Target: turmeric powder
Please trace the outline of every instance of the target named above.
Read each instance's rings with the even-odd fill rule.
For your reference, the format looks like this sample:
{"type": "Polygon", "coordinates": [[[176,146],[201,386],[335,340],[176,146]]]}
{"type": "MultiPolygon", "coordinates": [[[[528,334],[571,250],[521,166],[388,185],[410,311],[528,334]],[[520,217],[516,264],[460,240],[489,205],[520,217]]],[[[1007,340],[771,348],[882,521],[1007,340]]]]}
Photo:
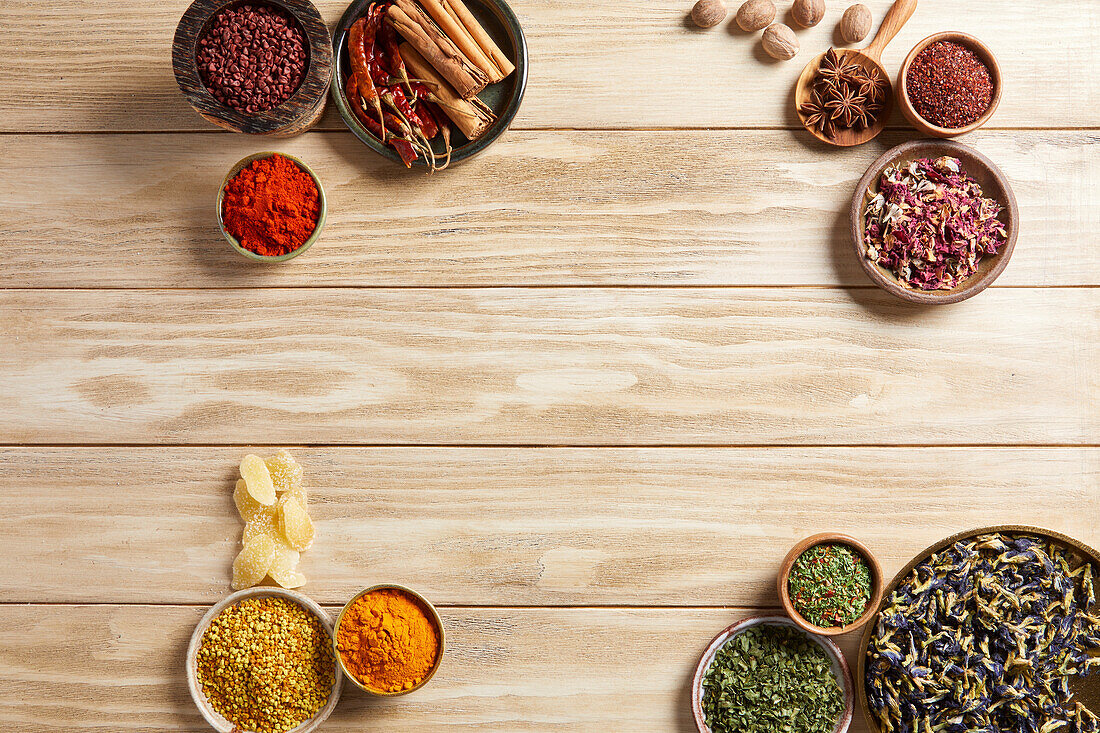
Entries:
{"type": "Polygon", "coordinates": [[[434,619],[416,596],[396,588],[381,588],[362,595],[352,603],[341,618],[337,632],[337,645],[344,664],[349,673],[372,692],[397,693],[416,687],[429,675],[436,664],[441,648],[440,632],[434,619]]]}

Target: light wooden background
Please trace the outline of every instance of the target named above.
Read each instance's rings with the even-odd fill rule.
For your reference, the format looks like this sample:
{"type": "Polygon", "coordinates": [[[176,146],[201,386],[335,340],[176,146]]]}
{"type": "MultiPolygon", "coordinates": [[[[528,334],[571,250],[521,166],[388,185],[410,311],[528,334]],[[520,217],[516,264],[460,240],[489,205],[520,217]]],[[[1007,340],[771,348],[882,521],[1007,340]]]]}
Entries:
{"type": "MultiPolygon", "coordinates": [[[[1035,4],[996,0],[925,0],[884,58],[891,73],[914,42],[938,30],[972,31],[994,48],[1008,79],[993,126],[963,140],[995,159],[1015,184],[1023,229],[1013,262],[995,288],[964,304],[927,311],[900,304],[869,287],[849,251],[844,213],[855,183],[875,156],[913,134],[897,121],[881,140],[854,151],[827,150],[793,127],[791,87],[805,60],[826,47],[845,4],[833,0],[820,27],[800,33],[804,53],[787,65],[764,61],[753,37],[721,27],[702,33],[684,23],[690,0],[515,0],[532,50],[529,92],[513,130],[480,158],[433,178],[405,174],[358,145],[330,110],[317,132],[275,143],[216,132],[186,107],[171,77],[170,42],[184,0],[7,0],[0,4],[0,214],[4,241],[0,288],[0,721],[3,731],[203,731],[182,676],[184,643],[206,607],[226,594],[239,531],[230,496],[234,469],[245,450],[295,445],[312,487],[320,540],[304,560],[309,595],[334,606],[373,582],[404,582],[440,603],[451,644],[442,672],[421,693],[378,703],[348,692],[326,731],[613,731],[690,733],[689,674],[711,636],[738,618],[776,607],[773,574],[788,547],[816,530],[847,530],[868,542],[891,575],[925,545],[958,530],[1007,521],[1040,524],[1100,544],[1100,289],[1100,84],[1100,3],[1063,0],[1035,4]],[[224,171],[244,154],[272,147],[302,156],[318,170],[332,199],[325,238],[286,267],[249,266],[215,232],[213,200],[224,171]]],[[[341,0],[317,3],[331,25],[343,10],[341,0]]],[[[880,20],[887,0],[867,0],[880,20]]]]}

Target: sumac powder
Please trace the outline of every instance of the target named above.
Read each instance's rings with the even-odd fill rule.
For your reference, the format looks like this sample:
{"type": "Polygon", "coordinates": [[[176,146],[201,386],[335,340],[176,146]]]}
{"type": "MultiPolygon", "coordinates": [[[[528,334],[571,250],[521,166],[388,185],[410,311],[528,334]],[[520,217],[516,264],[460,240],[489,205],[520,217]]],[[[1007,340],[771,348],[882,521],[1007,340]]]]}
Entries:
{"type": "Polygon", "coordinates": [[[204,84],[218,101],[243,113],[250,114],[269,110],[285,102],[296,90],[303,80],[308,61],[307,45],[299,24],[282,9],[265,4],[244,4],[223,9],[212,18],[197,44],[196,62],[204,84]]]}
{"type": "Polygon", "coordinates": [[[277,256],[287,254],[302,246],[314,232],[320,215],[320,194],[313,177],[289,158],[277,154],[268,158],[256,160],[239,172],[226,186],[223,199],[222,217],[226,230],[246,249],[264,256],[277,256]]]}
{"type": "Polygon", "coordinates": [[[925,120],[939,127],[956,129],[967,126],[977,121],[991,106],[994,89],[993,80],[988,68],[974,51],[960,44],[948,41],[940,41],[930,45],[917,54],[909,68],[906,77],[906,93],[916,112],[925,120]]]}

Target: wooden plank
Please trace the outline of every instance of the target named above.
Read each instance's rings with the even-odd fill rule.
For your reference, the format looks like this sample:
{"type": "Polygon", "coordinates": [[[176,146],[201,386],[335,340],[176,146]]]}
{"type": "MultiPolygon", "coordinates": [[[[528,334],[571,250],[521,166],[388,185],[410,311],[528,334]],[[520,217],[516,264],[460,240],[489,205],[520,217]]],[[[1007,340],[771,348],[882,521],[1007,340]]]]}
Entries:
{"type": "MultiPolygon", "coordinates": [[[[1004,523],[1040,524],[1100,546],[1100,449],[790,449],[595,449],[295,448],[306,470],[319,537],[304,559],[308,593],[322,602],[341,603],[361,588],[381,582],[403,582],[445,605],[671,605],[756,607],[778,605],[773,577],[786,551],[802,537],[824,530],[846,531],[868,543],[891,576],[923,548],[957,531],[1004,523]]],[[[0,552],[8,569],[0,578],[0,602],[212,603],[229,592],[229,568],[238,548],[240,525],[230,497],[235,471],[246,448],[0,448],[0,494],[7,498],[0,526],[0,552]]]]}
{"type": "MultiPolygon", "coordinates": [[[[249,264],[232,251],[217,232],[213,202],[226,169],[257,146],[242,136],[196,135],[0,136],[9,175],[0,178],[0,215],[8,224],[0,286],[29,287],[256,287],[310,285],[668,285],[870,285],[851,248],[846,212],[857,180],[881,151],[904,137],[891,133],[875,144],[822,156],[822,150],[790,143],[787,131],[701,132],[517,132],[459,170],[432,177],[401,172],[375,156],[367,156],[351,135],[312,135],[271,146],[301,156],[319,171],[330,198],[329,223],[319,244],[295,262],[277,268],[249,264]],[[775,163],[775,150],[784,149],[783,162],[775,163]]],[[[1094,239],[1100,215],[1100,136],[1094,133],[992,133],[970,135],[970,142],[997,161],[1014,183],[1024,225],[1013,260],[998,285],[1100,285],[1100,249],[1080,246],[1094,239]]]]}
{"type": "MultiPolygon", "coordinates": [[[[348,686],[324,730],[336,732],[434,730],[459,731],[630,731],[660,733],[694,731],[690,709],[691,674],[713,635],[749,613],[736,609],[504,609],[441,609],[449,646],[444,662],[430,684],[413,695],[384,701],[369,698],[348,686]]],[[[183,673],[183,655],[192,630],[205,608],[165,606],[4,606],[0,608],[0,627],[7,642],[0,647],[0,726],[15,733],[57,733],[72,731],[207,731],[189,697],[183,673]]],[[[840,642],[851,659],[857,640],[850,636],[840,642]]],[[[850,730],[866,733],[861,720],[850,730]]]]}
{"type": "MultiPolygon", "coordinates": [[[[795,127],[789,91],[811,55],[827,49],[845,4],[833,2],[825,19],[817,28],[798,32],[803,51],[790,63],[773,63],[760,52],[758,40],[724,25],[705,33],[691,27],[686,18],[691,2],[667,0],[640,5],[630,0],[607,0],[596,14],[585,0],[518,0],[513,4],[525,27],[531,53],[530,84],[515,126],[525,128],[717,127],[795,127]]],[[[213,130],[188,107],[176,87],[170,64],[170,41],[187,2],[152,3],[141,0],[84,0],[63,4],[42,0],[7,0],[0,8],[0,131],[213,130]]],[[[1094,41],[1100,22],[1100,4],[1075,0],[1048,0],[1039,11],[1032,4],[998,0],[923,0],[915,16],[885,53],[884,63],[893,76],[907,52],[921,38],[947,28],[970,32],[983,39],[999,58],[1008,87],[992,124],[1008,127],[1096,127],[1100,122],[1100,96],[1091,71],[1100,65],[1100,47],[1094,41]],[[1056,48],[1060,61],[1056,77],[1042,61],[1056,48]]],[[[331,27],[347,5],[346,0],[319,0],[317,4],[331,27]]],[[[866,0],[880,21],[890,0],[866,0]]],[[[343,125],[330,108],[322,124],[335,130],[343,125]]]]}
{"type": "Polygon", "coordinates": [[[1100,423],[1093,406],[1100,395],[1100,289],[993,289],[956,307],[917,310],[881,292],[805,289],[579,289],[104,291],[0,290],[0,310],[8,317],[0,339],[0,443],[234,443],[265,441],[352,444],[552,444],[591,445],[728,444],[945,444],[1094,443],[1100,423]]]}

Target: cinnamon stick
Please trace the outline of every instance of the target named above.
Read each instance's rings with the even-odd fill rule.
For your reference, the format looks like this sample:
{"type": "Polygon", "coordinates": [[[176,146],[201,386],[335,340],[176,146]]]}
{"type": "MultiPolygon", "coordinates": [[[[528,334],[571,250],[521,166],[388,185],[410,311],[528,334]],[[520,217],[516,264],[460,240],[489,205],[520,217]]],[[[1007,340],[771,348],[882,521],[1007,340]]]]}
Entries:
{"type": "Polygon", "coordinates": [[[432,67],[410,43],[406,42],[399,47],[400,54],[414,77],[423,81],[430,89],[437,104],[467,138],[473,141],[481,136],[497,119],[492,111],[476,96],[468,100],[462,98],[432,67]]]}
{"type": "Polygon", "coordinates": [[[463,25],[473,36],[481,48],[496,64],[502,75],[502,79],[507,77],[515,70],[515,66],[496,44],[477,20],[473,16],[462,0],[443,0],[451,9],[461,21],[463,25]]]}
{"type": "Polygon", "coordinates": [[[471,61],[489,77],[490,83],[496,83],[501,81],[514,71],[514,67],[488,35],[461,0],[419,0],[423,6],[440,27],[471,61]]]}
{"type": "Polygon", "coordinates": [[[490,83],[488,75],[470,61],[419,5],[412,0],[397,0],[388,8],[387,15],[396,30],[444,77],[464,100],[473,97],[490,83]]]}

